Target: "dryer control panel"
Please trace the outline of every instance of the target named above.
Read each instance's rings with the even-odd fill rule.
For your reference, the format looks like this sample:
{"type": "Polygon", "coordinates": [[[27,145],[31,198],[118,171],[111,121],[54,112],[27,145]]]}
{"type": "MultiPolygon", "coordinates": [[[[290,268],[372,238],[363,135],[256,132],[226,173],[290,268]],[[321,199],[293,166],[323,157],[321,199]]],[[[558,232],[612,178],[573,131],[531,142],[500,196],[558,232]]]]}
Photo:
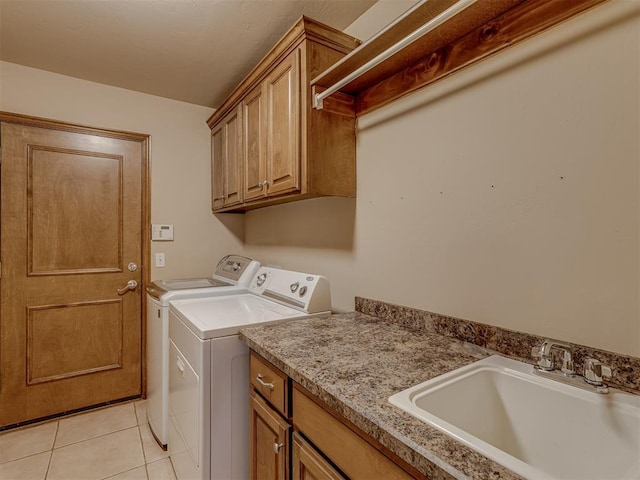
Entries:
{"type": "Polygon", "coordinates": [[[254,277],[249,287],[250,292],[308,313],[317,313],[331,310],[331,300],[329,282],[324,276],[267,267],[261,267],[254,277]]]}

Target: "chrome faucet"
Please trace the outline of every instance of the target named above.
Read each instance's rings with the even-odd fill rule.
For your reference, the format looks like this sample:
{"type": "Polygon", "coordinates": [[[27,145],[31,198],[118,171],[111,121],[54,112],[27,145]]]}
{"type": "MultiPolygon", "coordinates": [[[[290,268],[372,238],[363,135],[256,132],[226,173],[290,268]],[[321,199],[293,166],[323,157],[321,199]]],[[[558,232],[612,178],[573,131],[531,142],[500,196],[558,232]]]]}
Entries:
{"type": "Polygon", "coordinates": [[[534,358],[538,358],[537,368],[543,371],[550,372],[554,371],[554,364],[553,357],[551,353],[553,347],[563,350],[563,361],[561,371],[563,375],[570,377],[575,376],[574,365],[571,348],[569,344],[557,340],[547,339],[546,338],[540,347],[534,347],[532,354],[534,358]]]}
{"type": "Polygon", "coordinates": [[[611,367],[603,364],[597,359],[589,358],[585,359],[583,378],[577,378],[574,369],[571,346],[567,343],[556,340],[546,339],[540,346],[532,348],[532,356],[539,359],[533,373],[587,390],[599,393],[608,393],[608,386],[603,383],[603,377],[611,378],[612,374],[611,367]],[[559,370],[555,370],[552,352],[553,347],[562,350],[562,368],[559,370]]]}
{"type": "Polygon", "coordinates": [[[588,358],[585,360],[584,371],[584,381],[596,387],[607,387],[603,382],[603,377],[611,378],[612,372],[611,367],[602,363],[598,360],[593,358],[588,358]]]}

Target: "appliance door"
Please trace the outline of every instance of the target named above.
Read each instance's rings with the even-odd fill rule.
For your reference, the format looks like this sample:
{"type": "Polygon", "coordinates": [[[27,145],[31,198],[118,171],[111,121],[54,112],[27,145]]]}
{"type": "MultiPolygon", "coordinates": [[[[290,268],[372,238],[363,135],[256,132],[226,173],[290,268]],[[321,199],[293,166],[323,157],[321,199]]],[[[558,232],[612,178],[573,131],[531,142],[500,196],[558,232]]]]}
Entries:
{"type": "Polygon", "coordinates": [[[147,294],[147,418],[153,435],[160,446],[166,449],[168,441],[168,330],[168,307],[162,307],[160,301],[147,294]]]}
{"type": "Polygon", "coordinates": [[[249,348],[240,340],[238,334],[226,337],[215,338],[211,342],[211,480],[249,479],[249,471],[249,348]]]}
{"type": "Polygon", "coordinates": [[[210,480],[210,381],[211,374],[210,349],[210,342],[200,340],[176,317],[169,313],[169,439],[168,448],[178,480],[210,480]]]}

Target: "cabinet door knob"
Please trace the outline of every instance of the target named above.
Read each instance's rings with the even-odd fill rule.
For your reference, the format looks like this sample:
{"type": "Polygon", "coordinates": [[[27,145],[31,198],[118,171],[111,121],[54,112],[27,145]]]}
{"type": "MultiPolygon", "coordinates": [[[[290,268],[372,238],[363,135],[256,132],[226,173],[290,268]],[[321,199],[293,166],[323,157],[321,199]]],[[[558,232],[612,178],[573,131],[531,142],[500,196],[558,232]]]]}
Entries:
{"type": "Polygon", "coordinates": [[[269,184],[270,183],[266,180],[263,181],[258,183],[258,186],[262,188],[267,187],[269,184]]]}
{"type": "Polygon", "coordinates": [[[280,450],[284,445],[283,443],[278,444],[277,442],[273,444],[274,453],[277,454],[278,454],[280,450]]]}
{"type": "Polygon", "coordinates": [[[223,200],[225,199],[225,195],[223,195],[221,196],[217,197],[213,200],[223,200]]]}

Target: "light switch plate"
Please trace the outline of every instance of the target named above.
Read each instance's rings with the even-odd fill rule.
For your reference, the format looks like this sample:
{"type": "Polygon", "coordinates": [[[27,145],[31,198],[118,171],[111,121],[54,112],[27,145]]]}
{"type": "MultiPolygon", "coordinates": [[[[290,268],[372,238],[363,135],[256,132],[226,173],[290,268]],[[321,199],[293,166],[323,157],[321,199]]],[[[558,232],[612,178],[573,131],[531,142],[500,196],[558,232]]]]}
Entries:
{"type": "Polygon", "coordinates": [[[166,266],[165,259],[165,253],[163,252],[159,252],[155,253],[155,267],[160,267],[158,268],[164,267],[166,266]]]}

